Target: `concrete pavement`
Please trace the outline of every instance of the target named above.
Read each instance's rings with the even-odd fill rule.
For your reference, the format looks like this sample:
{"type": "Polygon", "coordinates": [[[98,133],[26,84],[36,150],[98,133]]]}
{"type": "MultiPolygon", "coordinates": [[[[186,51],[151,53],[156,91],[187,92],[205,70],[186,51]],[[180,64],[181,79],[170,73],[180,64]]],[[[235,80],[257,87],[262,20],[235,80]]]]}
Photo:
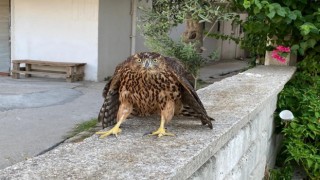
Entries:
{"type": "MultiPolygon", "coordinates": [[[[103,101],[101,93],[106,82],[84,82],[68,83],[61,79],[34,78],[36,77],[25,79],[13,79],[9,77],[0,77],[0,170],[25,159],[32,157],[62,141],[64,136],[77,124],[97,117],[101,105],[103,101]]],[[[200,78],[210,83],[231,75],[227,73],[241,70],[248,66],[245,61],[226,61],[224,62],[215,62],[201,69],[200,74],[200,78]]]]}
{"type": "Polygon", "coordinates": [[[0,165],[0,169],[4,168],[27,158],[32,157],[45,150],[62,141],[64,136],[77,124],[97,117],[98,112],[103,100],[101,94],[105,83],[84,82],[74,83],[68,83],[58,79],[35,78],[21,79],[12,79],[9,77],[0,77],[0,165]]]}

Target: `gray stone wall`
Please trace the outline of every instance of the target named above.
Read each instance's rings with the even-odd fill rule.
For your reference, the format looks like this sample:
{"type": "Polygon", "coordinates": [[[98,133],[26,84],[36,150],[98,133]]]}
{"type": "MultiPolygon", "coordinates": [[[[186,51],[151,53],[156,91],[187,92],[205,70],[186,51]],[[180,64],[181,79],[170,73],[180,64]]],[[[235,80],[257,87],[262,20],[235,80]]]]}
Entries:
{"type": "Polygon", "coordinates": [[[283,88],[285,84],[291,77],[295,71],[295,67],[265,66],[259,66],[211,85],[198,91],[199,97],[203,102],[210,116],[215,118],[212,130],[201,125],[200,120],[181,117],[174,118],[168,126],[168,130],[178,136],[158,138],[142,135],[158,128],[160,121],[159,117],[133,118],[125,122],[122,127],[122,133],[118,138],[110,137],[100,140],[96,134],[79,143],[63,145],[47,153],[12,166],[0,171],[0,179],[263,179],[266,165],[273,166],[276,153],[277,137],[274,133],[273,113],[276,107],[277,95],[283,88]]]}
{"type": "Polygon", "coordinates": [[[276,107],[277,100],[277,96],[273,95],[267,100],[261,109],[257,114],[253,115],[249,122],[242,128],[217,152],[199,169],[189,178],[194,180],[209,179],[213,179],[217,180],[224,179],[253,179],[251,180],[263,179],[266,168],[269,168],[274,166],[276,154],[280,143],[279,137],[274,132],[273,113],[276,107]]]}

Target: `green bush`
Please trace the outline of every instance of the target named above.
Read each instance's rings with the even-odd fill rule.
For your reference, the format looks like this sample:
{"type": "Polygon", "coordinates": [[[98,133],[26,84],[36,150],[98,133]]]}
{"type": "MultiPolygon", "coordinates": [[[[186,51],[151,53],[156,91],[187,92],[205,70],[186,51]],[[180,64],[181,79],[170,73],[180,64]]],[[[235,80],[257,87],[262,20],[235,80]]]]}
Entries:
{"type": "Polygon", "coordinates": [[[302,61],[298,64],[297,71],[292,79],[285,87],[279,95],[278,104],[278,112],[285,109],[292,111],[295,117],[293,121],[283,125],[282,133],[284,134],[284,139],[283,143],[284,147],[281,155],[285,155],[285,159],[283,167],[290,166],[295,162],[302,166],[310,179],[320,179],[320,62],[319,64],[320,55],[311,53],[302,61]]]}
{"type": "MultiPolygon", "coordinates": [[[[282,123],[280,131],[284,134],[284,138],[281,156],[277,157],[283,168],[271,171],[271,178],[276,179],[290,179],[290,173],[296,163],[304,168],[309,178],[314,179],[320,179],[320,77],[320,0],[233,0],[234,8],[241,11],[245,11],[249,14],[247,20],[242,25],[246,35],[241,41],[242,46],[248,50],[252,54],[258,57],[264,54],[268,47],[266,44],[267,38],[270,44],[282,45],[291,47],[291,52],[296,53],[299,61],[295,75],[279,95],[277,113],[285,109],[292,111],[295,117],[291,122],[282,123]]],[[[280,123],[278,118],[278,125],[280,123]]]]}

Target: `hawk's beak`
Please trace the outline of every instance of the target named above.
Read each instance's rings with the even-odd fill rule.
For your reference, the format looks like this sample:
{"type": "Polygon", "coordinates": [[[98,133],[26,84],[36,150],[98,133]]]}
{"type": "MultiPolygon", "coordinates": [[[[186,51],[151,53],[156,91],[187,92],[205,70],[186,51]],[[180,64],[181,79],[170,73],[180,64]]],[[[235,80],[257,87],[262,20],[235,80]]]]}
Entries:
{"type": "Polygon", "coordinates": [[[145,61],[144,66],[145,68],[149,68],[153,65],[152,64],[149,59],[145,61]]]}

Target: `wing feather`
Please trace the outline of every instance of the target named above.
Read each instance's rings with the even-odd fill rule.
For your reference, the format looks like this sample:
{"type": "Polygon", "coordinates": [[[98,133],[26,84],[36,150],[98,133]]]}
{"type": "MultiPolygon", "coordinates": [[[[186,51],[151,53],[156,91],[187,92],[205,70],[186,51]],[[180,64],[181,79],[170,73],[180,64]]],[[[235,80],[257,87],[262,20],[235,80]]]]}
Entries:
{"type": "Polygon", "coordinates": [[[190,78],[192,75],[186,71],[182,64],[176,60],[175,59],[166,57],[165,61],[167,65],[167,69],[171,72],[180,83],[182,86],[182,101],[183,105],[188,107],[193,111],[193,115],[201,119],[203,125],[208,124],[208,125],[212,130],[212,125],[211,121],[215,119],[208,116],[206,111],[194,88],[192,81],[190,78]]]}
{"type": "Polygon", "coordinates": [[[120,74],[121,76],[122,69],[127,61],[124,61],[124,62],[117,66],[114,74],[109,81],[105,86],[103,90],[102,96],[104,97],[104,102],[100,110],[100,112],[98,116],[98,122],[102,122],[102,127],[105,128],[112,125],[116,124],[117,120],[117,115],[118,109],[120,105],[119,95],[120,79],[120,74]]]}

